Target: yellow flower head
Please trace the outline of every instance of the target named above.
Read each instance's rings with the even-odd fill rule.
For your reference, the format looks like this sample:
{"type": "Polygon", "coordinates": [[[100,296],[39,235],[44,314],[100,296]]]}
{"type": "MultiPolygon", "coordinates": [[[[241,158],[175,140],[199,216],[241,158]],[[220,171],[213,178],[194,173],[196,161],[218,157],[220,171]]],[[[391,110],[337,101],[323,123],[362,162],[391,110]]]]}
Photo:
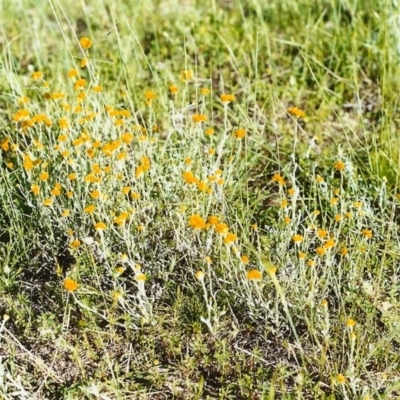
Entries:
{"type": "Polygon", "coordinates": [[[262,279],[262,273],[260,271],[253,269],[249,271],[248,271],[246,275],[247,279],[250,280],[258,281],[262,279]]]}
{"type": "Polygon", "coordinates": [[[82,48],[84,49],[88,49],[92,47],[93,42],[87,37],[82,37],[79,41],[82,48]]]}
{"type": "Polygon", "coordinates": [[[64,281],[64,288],[68,291],[72,292],[76,290],[78,288],[78,284],[74,280],[70,278],[66,278],[64,281]]]}

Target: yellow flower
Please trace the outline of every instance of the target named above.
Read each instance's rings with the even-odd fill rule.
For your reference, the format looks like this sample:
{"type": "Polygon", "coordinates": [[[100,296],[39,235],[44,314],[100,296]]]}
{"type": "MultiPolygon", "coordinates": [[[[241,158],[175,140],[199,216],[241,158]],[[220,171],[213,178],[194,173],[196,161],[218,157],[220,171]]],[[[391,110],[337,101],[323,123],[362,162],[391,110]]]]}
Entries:
{"type": "Polygon", "coordinates": [[[304,259],[306,257],[306,253],[302,252],[299,252],[298,255],[299,260],[300,259],[304,259]]]}
{"type": "Polygon", "coordinates": [[[242,255],[241,257],[241,261],[246,264],[247,263],[249,262],[249,257],[246,255],[242,255]]]}
{"type": "Polygon", "coordinates": [[[70,69],[68,72],[67,76],[70,78],[72,78],[78,76],[78,71],[75,69],[70,69]]]}
{"type": "Polygon", "coordinates": [[[87,66],[88,64],[88,59],[84,58],[85,59],[82,59],[80,63],[80,67],[83,68],[87,66]]]}
{"type": "Polygon", "coordinates": [[[336,244],[334,239],[331,238],[329,239],[325,242],[323,246],[325,249],[329,249],[335,246],[335,244],[336,244]]]}
{"type": "Polygon", "coordinates": [[[205,275],[203,271],[197,271],[195,275],[197,280],[201,281],[203,280],[205,275]]]}
{"type": "Polygon", "coordinates": [[[323,229],[319,229],[317,232],[317,233],[320,238],[324,238],[326,237],[328,233],[327,231],[323,229]]]}
{"type": "Polygon", "coordinates": [[[356,325],[356,321],[354,319],[350,318],[348,320],[347,318],[346,325],[347,327],[352,328],[356,325]]]}
{"type": "Polygon", "coordinates": [[[234,131],[233,135],[238,139],[242,139],[244,138],[246,134],[246,130],[243,128],[241,128],[234,131]]]}
{"type": "Polygon", "coordinates": [[[201,88],[200,91],[203,96],[205,96],[209,94],[210,94],[210,89],[206,88],[201,88]]]}
{"type": "Polygon", "coordinates": [[[76,179],[76,173],[71,173],[68,175],[68,179],[71,181],[76,179]]]}
{"type": "Polygon", "coordinates": [[[253,280],[258,281],[262,279],[262,273],[260,271],[253,269],[249,271],[248,271],[246,275],[247,279],[249,280],[253,280]]]}
{"type": "Polygon", "coordinates": [[[52,206],[53,204],[53,200],[51,198],[47,198],[43,201],[43,205],[46,206],[52,206]]]}
{"type": "Polygon", "coordinates": [[[297,118],[304,118],[306,114],[305,113],[304,111],[296,107],[291,107],[287,109],[288,113],[297,118]]]}
{"type": "Polygon", "coordinates": [[[146,280],[146,275],[142,273],[140,273],[136,275],[135,279],[139,282],[145,282],[146,280]]]}
{"type": "Polygon", "coordinates": [[[228,232],[225,237],[224,239],[224,243],[228,245],[232,243],[237,239],[237,235],[233,233],[228,232]]]}
{"type": "Polygon", "coordinates": [[[73,240],[70,244],[70,246],[74,248],[78,248],[81,244],[82,243],[78,240],[73,240]]]}
{"type": "Polygon", "coordinates": [[[324,178],[319,175],[317,175],[316,179],[318,183],[323,183],[324,182],[324,178]]]}
{"type": "Polygon", "coordinates": [[[236,97],[234,95],[230,94],[221,94],[220,97],[221,101],[225,103],[227,103],[232,102],[236,100],[236,97]]]}
{"type": "Polygon", "coordinates": [[[156,97],[156,93],[155,93],[152,91],[149,90],[145,92],[145,96],[147,100],[151,100],[150,101],[155,99],[156,97]]]}
{"type": "Polygon", "coordinates": [[[68,291],[72,292],[76,290],[78,287],[78,286],[77,282],[76,282],[70,278],[66,278],[64,281],[64,288],[68,291]]]}
{"type": "Polygon", "coordinates": [[[204,229],[206,226],[205,220],[198,214],[197,214],[190,216],[189,221],[190,228],[191,227],[195,229],[204,229]]]}
{"type": "Polygon", "coordinates": [[[372,230],[364,229],[363,228],[362,233],[367,239],[371,239],[373,236],[372,230]]]}
{"type": "Polygon", "coordinates": [[[31,75],[31,78],[34,80],[38,80],[43,78],[43,73],[39,71],[35,71],[37,72],[33,72],[31,75]]]}
{"type": "Polygon", "coordinates": [[[322,256],[326,254],[326,249],[322,247],[317,247],[316,249],[316,253],[320,256],[322,256]]]}
{"type": "Polygon", "coordinates": [[[216,131],[212,128],[207,128],[205,131],[205,135],[210,136],[212,136],[215,132],[216,131]]]}
{"type": "Polygon", "coordinates": [[[195,114],[192,116],[192,120],[196,123],[199,123],[207,121],[208,117],[202,114],[195,114]]]}
{"type": "Polygon", "coordinates": [[[171,94],[175,95],[178,91],[178,87],[174,85],[171,84],[169,87],[169,90],[171,94]]]}
{"type": "Polygon", "coordinates": [[[40,191],[40,187],[36,184],[34,184],[31,186],[31,190],[34,195],[38,195],[40,191]]]}
{"type": "Polygon", "coordinates": [[[70,211],[68,210],[63,210],[62,214],[62,218],[63,216],[64,218],[69,216],[70,215],[70,211]]]}
{"type": "Polygon", "coordinates": [[[96,199],[100,197],[101,195],[100,191],[99,190],[96,190],[92,191],[90,195],[92,197],[90,198],[96,199]]]}
{"type": "Polygon", "coordinates": [[[285,185],[285,181],[283,177],[279,174],[274,174],[273,178],[272,176],[272,181],[277,182],[280,186],[284,186],[285,185]]]}
{"type": "Polygon", "coordinates": [[[92,213],[96,210],[96,206],[94,205],[90,205],[88,206],[83,210],[88,213],[92,213]]]}
{"type": "Polygon", "coordinates": [[[84,49],[88,49],[92,47],[93,42],[87,37],[81,37],[79,41],[82,48],[84,49]]]}
{"type": "Polygon", "coordinates": [[[186,82],[192,79],[193,75],[193,72],[190,70],[185,70],[181,72],[181,80],[182,82],[186,82]]]}
{"type": "Polygon", "coordinates": [[[345,376],[341,374],[338,374],[337,377],[337,381],[339,384],[343,384],[346,383],[347,380],[345,376]]]}
{"type": "Polygon", "coordinates": [[[294,243],[298,244],[296,243],[301,243],[304,239],[304,237],[298,234],[297,234],[293,236],[292,239],[294,242],[294,243]]]}
{"type": "Polygon", "coordinates": [[[219,223],[215,226],[217,233],[222,234],[224,234],[228,232],[229,228],[227,224],[223,223],[219,223]]]}
{"type": "Polygon", "coordinates": [[[340,249],[340,253],[343,257],[344,256],[348,254],[348,248],[344,247],[340,249]]]}
{"type": "Polygon", "coordinates": [[[345,169],[345,165],[344,162],[340,161],[338,161],[334,164],[334,168],[337,170],[341,171],[345,169]]]}
{"type": "Polygon", "coordinates": [[[97,222],[94,226],[95,230],[99,231],[103,231],[103,230],[107,229],[107,225],[105,223],[101,222],[97,222]]]}

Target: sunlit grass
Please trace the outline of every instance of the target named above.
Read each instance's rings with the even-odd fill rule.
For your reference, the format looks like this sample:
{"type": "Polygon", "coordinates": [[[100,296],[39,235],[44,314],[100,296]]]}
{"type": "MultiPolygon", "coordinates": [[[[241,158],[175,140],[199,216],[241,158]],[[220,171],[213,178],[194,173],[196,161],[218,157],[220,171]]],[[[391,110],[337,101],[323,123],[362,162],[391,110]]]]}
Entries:
{"type": "Polygon", "coordinates": [[[146,1],[132,8],[118,1],[108,6],[99,0],[74,8],[63,2],[20,2],[2,7],[2,77],[0,151],[0,302],[3,319],[0,326],[0,394],[5,398],[218,398],[349,398],[396,398],[399,394],[399,357],[398,208],[395,97],[388,89],[399,72],[387,63],[397,59],[387,2],[297,2],[289,1],[267,3],[254,1],[208,2],[146,1]]]}

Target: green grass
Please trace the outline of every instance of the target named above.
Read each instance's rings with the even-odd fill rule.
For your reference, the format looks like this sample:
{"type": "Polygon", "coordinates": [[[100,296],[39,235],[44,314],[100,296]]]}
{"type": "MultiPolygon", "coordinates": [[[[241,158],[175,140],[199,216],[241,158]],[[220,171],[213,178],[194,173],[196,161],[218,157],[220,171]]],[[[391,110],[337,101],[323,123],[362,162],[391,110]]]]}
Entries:
{"type": "Polygon", "coordinates": [[[0,316],[0,397],[6,399],[397,399],[400,395],[399,184],[398,94],[399,58],[396,5],[386,0],[346,1],[175,1],[101,2],[31,1],[1,2],[0,29],[0,316]],[[224,103],[222,94],[233,94],[236,100],[224,103]],[[84,37],[89,38],[93,46],[85,46],[84,37]]]}

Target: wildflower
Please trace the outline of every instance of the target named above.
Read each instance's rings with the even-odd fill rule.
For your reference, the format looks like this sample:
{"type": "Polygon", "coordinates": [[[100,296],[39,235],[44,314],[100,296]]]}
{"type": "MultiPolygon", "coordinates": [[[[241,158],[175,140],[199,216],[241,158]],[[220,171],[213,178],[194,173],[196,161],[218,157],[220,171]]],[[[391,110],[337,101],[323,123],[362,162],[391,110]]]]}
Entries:
{"type": "Polygon", "coordinates": [[[210,94],[210,89],[206,88],[201,88],[200,91],[203,96],[205,96],[209,94],[210,94]]]}
{"type": "Polygon", "coordinates": [[[335,214],[334,220],[335,218],[335,222],[340,222],[342,218],[343,217],[339,214],[337,214],[336,216],[335,214]]]}
{"type": "Polygon", "coordinates": [[[328,233],[327,231],[323,229],[319,229],[318,231],[317,229],[317,233],[320,238],[324,238],[326,237],[328,233]]]}
{"type": "Polygon", "coordinates": [[[328,301],[325,299],[324,298],[321,302],[321,304],[323,307],[327,307],[328,305],[328,301]]]}
{"type": "Polygon", "coordinates": [[[184,171],[183,174],[183,178],[187,184],[193,184],[198,182],[199,180],[194,175],[191,171],[184,171]]]}
{"type": "Polygon", "coordinates": [[[70,244],[70,246],[74,248],[78,248],[81,244],[82,243],[78,240],[73,240],[70,244]]]}
{"type": "Polygon", "coordinates": [[[31,78],[34,80],[38,80],[43,78],[43,73],[39,71],[35,71],[37,72],[33,72],[31,75],[31,78]]]}
{"type": "Polygon", "coordinates": [[[301,243],[304,239],[304,237],[298,234],[294,235],[292,238],[293,242],[297,244],[297,243],[301,243]]]}
{"type": "Polygon", "coordinates": [[[347,319],[346,324],[346,325],[348,328],[352,328],[356,325],[356,321],[354,319],[351,318],[347,319]]]}
{"type": "Polygon", "coordinates": [[[332,205],[336,205],[338,203],[339,199],[340,198],[334,197],[330,199],[330,201],[332,205]]]}
{"type": "Polygon", "coordinates": [[[82,59],[80,63],[80,67],[83,68],[87,66],[88,64],[88,60],[89,59],[85,58],[83,59],[82,59]]]}
{"type": "Polygon", "coordinates": [[[215,132],[216,131],[212,128],[207,128],[205,131],[205,135],[210,136],[214,134],[215,132]]]}
{"type": "Polygon", "coordinates": [[[107,225],[105,223],[101,222],[97,222],[94,226],[95,230],[99,231],[103,231],[103,230],[107,229],[107,225]]]}
{"type": "Polygon", "coordinates": [[[196,214],[189,217],[189,224],[192,228],[197,229],[204,229],[206,226],[205,220],[198,214],[196,214]]]}
{"type": "Polygon", "coordinates": [[[192,116],[192,120],[196,123],[199,123],[207,121],[208,117],[202,114],[195,114],[192,116]]]}
{"type": "MultiPolygon", "coordinates": [[[[77,90],[82,88],[86,86],[87,82],[85,79],[79,79],[75,82],[74,86],[74,89],[77,90]]],[[[75,112],[79,112],[80,111],[76,111],[77,109],[76,110],[75,108],[75,112]]]]}
{"type": "Polygon", "coordinates": [[[291,115],[297,118],[304,118],[306,114],[305,113],[304,111],[296,107],[291,107],[287,109],[287,112],[291,115]]]}
{"type": "Polygon", "coordinates": [[[205,275],[203,271],[197,271],[195,275],[197,280],[201,281],[203,280],[205,275]]]}
{"type": "Polygon", "coordinates": [[[69,216],[70,215],[70,211],[68,210],[63,210],[62,214],[62,218],[63,216],[64,218],[69,216]]]}
{"type": "Polygon", "coordinates": [[[304,259],[306,257],[306,253],[302,252],[299,252],[298,255],[299,260],[300,259],[304,259]]]}
{"type": "Polygon", "coordinates": [[[334,239],[331,238],[329,239],[325,242],[323,246],[325,249],[329,249],[335,246],[335,244],[336,244],[334,239]]]}
{"type": "Polygon", "coordinates": [[[318,183],[323,183],[324,182],[324,178],[319,175],[317,175],[316,179],[318,183]]]}
{"type": "Polygon", "coordinates": [[[78,76],[78,71],[75,69],[70,69],[68,72],[67,76],[70,78],[72,78],[78,76]]]}
{"type": "Polygon", "coordinates": [[[248,271],[246,275],[247,279],[247,280],[251,280],[258,281],[262,279],[262,273],[260,271],[253,269],[249,271],[248,271]]]}
{"type": "Polygon", "coordinates": [[[361,233],[368,239],[371,239],[373,236],[372,230],[364,229],[363,229],[361,233]]]}
{"type": "Polygon", "coordinates": [[[230,94],[222,94],[221,93],[220,98],[223,103],[227,103],[232,102],[236,100],[236,97],[234,95],[230,94]]]}
{"type": "Polygon", "coordinates": [[[340,161],[337,161],[334,165],[334,169],[341,171],[345,169],[345,165],[344,162],[343,162],[339,160],[340,161]]]}
{"type": "Polygon", "coordinates": [[[228,245],[232,243],[237,239],[237,235],[233,233],[228,232],[225,237],[224,239],[224,243],[228,245]]]}
{"type": "Polygon", "coordinates": [[[135,192],[131,192],[130,197],[135,200],[139,200],[141,197],[139,193],[135,192]]]}
{"type": "Polygon", "coordinates": [[[322,247],[317,247],[316,250],[317,255],[322,256],[326,254],[326,249],[322,247]]]}
{"type": "Polygon", "coordinates": [[[219,220],[220,219],[216,216],[211,215],[211,216],[208,217],[208,221],[211,225],[216,226],[218,224],[219,220]]]}
{"type": "Polygon", "coordinates": [[[156,93],[155,93],[152,91],[149,90],[145,92],[145,95],[146,99],[150,101],[155,99],[156,97],[156,93]]]}
{"type": "Polygon", "coordinates": [[[340,253],[343,257],[344,256],[348,254],[348,248],[346,247],[344,247],[340,249],[340,253]]]}
{"type": "Polygon", "coordinates": [[[178,87],[172,84],[169,86],[169,90],[172,95],[174,95],[178,93],[178,87]]]}
{"type": "Polygon", "coordinates": [[[51,198],[47,198],[43,201],[43,205],[46,206],[52,206],[53,204],[53,200],[51,198]]]}
{"type": "Polygon", "coordinates": [[[34,184],[31,186],[31,190],[33,194],[37,196],[38,195],[40,191],[40,187],[36,184],[34,184]]]}
{"type": "Polygon", "coordinates": [[[246,255],[242,255],[241,257],[241,261],[246,264],[247,263],[249,262],[249,257],[246,255]]]}
{"type": "Polygon", "coordinates": [[[49,180],[49,174],[45,171],[43,171],[43,172],[39,174],[39,179],[42,181],[47,181],[48,178],[49,180]]]}
{"type": "Polygon", "coordinates": [[[289,216],[285,216],[284,221],[284,222],[287,226],[291,221],[291,218],[289,216]]]}
{"type": "Polygon", "coordinates": [[[342,384],[346,383],[347,380],[345,376],[341,374],[338,374],[336,380],[337,378],[337,382],[340,384],[342,384]]]}
{"type": "Polygon", "coordinates": [[[205,259],[206,263],[208,264],[212,264],[212,260],[210,256],[206,256],[205,259]]]}
{"type": "Polygon", "coordinates": [[[81,37],[79,41],[82,48],[84,49],[88,49],[92,47],[93,42],[87,37],[81,37]]]}
{"type": "Polygon", "coordinates": [[[224,234],[228,232],[229,228],[227,224],[223,223],[218,223],[215,227],[217,233],[222,234],[224,234]]]}
{"type": "Polygon", "coordinates": [[[84,210],[85,212],[91,214],[89,213],[93,213],[96,209],[96,206],[94,205],[91,205],[87,206],[84,210]]]}
{"type": "Polygon", "coordinates": [[[242,139],[244,138],[246,134],[246,130],[244,128],[240,128],[240,129],[235,130],[233,134],[237,139],[242,139]]]}
{"type": "Polygon", "coordinates": [[[72,198],[73,196],[73,191],[68,191],[66,194],[68,198],[72,198]]]}
{"type": "Polygon", "coordinates": [[[288,205],[288,201],[285,199],[281,201],[281,206],[282,208],[286,208],[288,205]]]}
{"type": "Polygon", "coordinates": [[[316,262],[313,260],[309,259],[307,262],[307,265],[310,267],[314,267],[316,266],[316,262]]]}
{"type": "Polygon", "coordinates": [[[258,226],[255,222],[255,224],[250,225],[253,230],[256,231],[258,230],[258,226]]]}
{"type": "Polygon", "coordinates": [[[193,72],[190,70],[185,70],[181,72],[181,81],[184,82],[190,81],[193,77],[193,72]]]}
{"type": "Polygon", "coordinates": [[[146,280],[147,279],[145,274],[141,273],[140,273],[136,275],[135,279],[139,282],[145,282],[146,280]]]}
{"type": "Polygon", "coordinates": [[[283,177],[280,174],[276,173],[278,174],[274,174],[273,178],[272,176],[272,181],[277,182],[280,186],[284,186],[285,185],[285,181],[283,177]]]}
{"type": "Polygon", "coordinates": [[[72,292],[76,290],[78,288],[78,284],[74,280],[70,278],[66,278],[64,281],[64,288],[68,291],[72,292]]]}

